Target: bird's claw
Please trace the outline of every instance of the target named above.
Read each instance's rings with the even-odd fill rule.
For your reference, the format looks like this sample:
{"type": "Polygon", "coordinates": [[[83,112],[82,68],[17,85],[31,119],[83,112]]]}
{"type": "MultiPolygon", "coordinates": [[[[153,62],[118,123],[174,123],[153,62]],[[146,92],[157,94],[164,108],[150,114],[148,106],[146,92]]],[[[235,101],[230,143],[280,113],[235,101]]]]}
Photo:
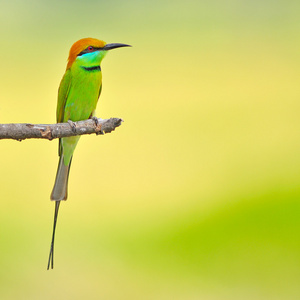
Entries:
{"type": "Polygon", "coordinates": [[[76,133],[76,126],[75,122],[71,121],[73,120],[69,120],[67,121],[71,128],[74,133],[76,133]]]}
{"type": "Polygon", "coordinates": [[[95,116],[94,115],[91,119],[95,122],[96,127],[98,127],[99,123],[98,118],[95,116]]]}
{"type": "Polygon", "coordinates": [[[101,128],[101,124],[99,122],[98,118],[95,116],[94,115],[91,119],[95,122],[96,129],[100,128],[100,130],[95,133],[98,135],[103,135],[104,133],[101,128]]]}

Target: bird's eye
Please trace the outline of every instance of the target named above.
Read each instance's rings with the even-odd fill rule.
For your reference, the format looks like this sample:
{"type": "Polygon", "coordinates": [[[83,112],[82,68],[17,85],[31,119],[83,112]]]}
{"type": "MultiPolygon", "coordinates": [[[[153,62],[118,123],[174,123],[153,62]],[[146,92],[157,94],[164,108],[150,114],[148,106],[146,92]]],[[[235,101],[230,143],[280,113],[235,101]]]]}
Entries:
{"type": "Polygon", "coordinates": [[[88,48],[89,51],[92,51],[93,49],[92,45],[91,47],[90,45],[88,48]]]}

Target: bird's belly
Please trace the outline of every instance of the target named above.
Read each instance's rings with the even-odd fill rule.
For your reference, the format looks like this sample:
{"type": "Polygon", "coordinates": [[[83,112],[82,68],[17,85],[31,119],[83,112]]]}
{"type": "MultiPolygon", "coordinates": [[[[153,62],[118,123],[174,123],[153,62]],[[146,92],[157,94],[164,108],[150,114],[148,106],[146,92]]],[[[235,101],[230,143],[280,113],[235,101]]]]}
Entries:
{"type": "Polygon", "coordinates": [[[99,95],[101,80],[97,78],[90,78],[90,80],[85,80],[74,82],[71,87],[66,103],[64,115],[64,121],[71,120],[75,122],[76,121],[88,119],[96,107],[99,95]]]}

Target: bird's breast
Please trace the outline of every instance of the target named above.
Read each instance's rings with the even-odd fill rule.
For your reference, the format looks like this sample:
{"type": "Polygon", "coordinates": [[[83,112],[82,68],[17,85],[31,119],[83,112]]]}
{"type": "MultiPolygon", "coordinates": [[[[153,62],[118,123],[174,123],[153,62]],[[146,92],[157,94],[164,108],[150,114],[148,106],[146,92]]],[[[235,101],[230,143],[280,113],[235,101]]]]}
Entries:
{"type": "MultiPolygon", "coordinates": [[[[74,72],[72,76],[70,89],[66,103],[64,117],[65,121],[69,120],[76,121],[87,119],[90,117],[91,113],[95,110],[99,96],[102,78],[101,70],[95,69],[86,70],[81,68],[80,72],[74,72]]],[[[93,68],[92,66],[87,68],[93,68]]]]}

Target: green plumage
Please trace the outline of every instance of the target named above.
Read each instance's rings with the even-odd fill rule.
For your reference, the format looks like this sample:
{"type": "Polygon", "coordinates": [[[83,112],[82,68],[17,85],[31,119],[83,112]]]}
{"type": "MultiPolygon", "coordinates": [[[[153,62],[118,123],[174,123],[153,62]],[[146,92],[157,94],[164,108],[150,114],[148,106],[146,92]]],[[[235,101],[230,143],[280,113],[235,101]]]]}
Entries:
{"type": "MultiPolygon", "coordinates": [[[[126,47],[130,45],[116,43],[108,44],[100,40],[90,38],[86,38],[78,41],[73,44],[70,50],[67,69],[62,79],[58,92],[57,115],[57,123],[64,123],[70,121],[75,122],[87,119],[93,116],[96,108],[97,102],[101,92],[102,84],[102,76],[100,64],[107,52],[109,50],[121,47],[126,47]]],[[[50,266],[53,270],[54,254],[54,239],[58,213],[61,200],[67,200],[68,178],[73,154],[80,136],[61,138],[59,141],[59,155],[60,157],[55,182],[51,195],[51,200],[55,201],[55,208],[53,229],[51,245],[48,263],[48,270],[50,266]]]]}
{"type": "MultiPolygon", "coordinates": [[[[87,119],[93,115],[96,108],[97,102],[101,92],[102,76],[100,67],[100,63],[105,55],[105,51],[97,51],[82,56],[78,56],[70,68],[66,70],[61,82],[58,93],[57,116],[57,122],[60,123],[69,121],[69,120],[74,122],[87,119]]],[[[55,183],[50,199],[58,201],[67,199],[67,190],[68,178],[72,156],[80,137],[76,136],[77,137],[68,137],[60,139],[59,146],[59,152],[60,160],[55,183]]]]}
{"type": "MultiPolygon", "coordinates": [[[[70,81],[65,83],[71,86],[68,89],[68,95],[66,99],[62,98],[64,102],[63,113],[61,117],[57,122],[66,122],[70,120],[74,122],[87,119],[91,116],[96,107],[101,88],[101,84],[102,78],[101,71],[88,71],[74,63],[71,69],[67,70],[66,74],[64,77],[63,81],[70,81]]],[[[62,138],[61,143],[62,151],[64,158],[64,165],[69,165],[73,152],[80,137],[69,137],[67,138],[62,138]]],[[[67,90],[64,86],[63,90],[67,90]]]]}

